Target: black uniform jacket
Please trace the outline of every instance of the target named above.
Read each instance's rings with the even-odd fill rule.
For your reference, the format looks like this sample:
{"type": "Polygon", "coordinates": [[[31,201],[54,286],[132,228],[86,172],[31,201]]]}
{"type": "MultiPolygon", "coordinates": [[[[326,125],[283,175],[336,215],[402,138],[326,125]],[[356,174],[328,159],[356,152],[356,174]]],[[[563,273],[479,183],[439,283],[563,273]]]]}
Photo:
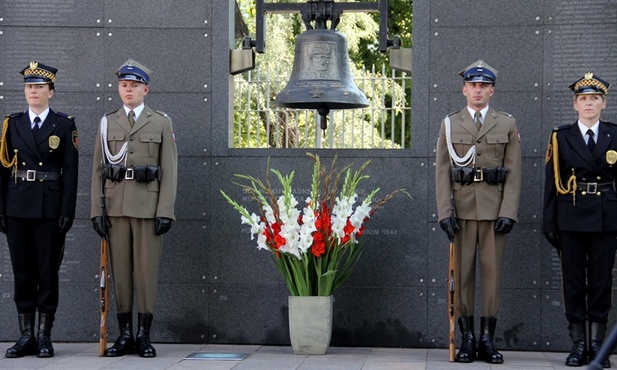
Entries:
{"type": "Polygon", "coordinates": [[[544,200],[543,233],[560,231],[575,232],[594,232],[613,231],[617,230],[617,193],[615,189],[615,178],[617,174],[617,164],[610,165],[607,161],[607,151],[617,151],[617,125],[609,122],[600,121],[597,143],[592,154],[589,150],[579,129],[577,123],[556,128],[551,135],[557,134],[558,148],[553,147],[550,139],[546,157],[544,200]],[[568,188],[568,181],[573,172],[576,177],[578,188],[575,194],[558,194],[554,176],[554,152],[558,152],[560,178],[564,188],[568,188]],[[601,185],[601,191],[593,193],[594,187],[589,188],[580,183],[597,183],[601,184],[612,183],[612,185],[601,185]]]}
{"type": "Polygon", "coordinates": [[[74,218],[75,214],[78,177],[78,138],[76,126],[73,118],[62,113],[55,112],[50,109],[49,113],[42,125],[35,138],[31,129],[28,111],[10,115],[6,137],[8,148],[8,159],[12,160],[15,148],[18,156],[18,170],[24,171],[31,170],[43,172],[60,174],[58,180],[45,180],[27,181],[25,177],[18,176],[16,180],[13,174],[13,167],[7,168],[0,166],[0,211],[7,216],[12,217],[35,218],[53,218],[63,216],[74,218]]]}

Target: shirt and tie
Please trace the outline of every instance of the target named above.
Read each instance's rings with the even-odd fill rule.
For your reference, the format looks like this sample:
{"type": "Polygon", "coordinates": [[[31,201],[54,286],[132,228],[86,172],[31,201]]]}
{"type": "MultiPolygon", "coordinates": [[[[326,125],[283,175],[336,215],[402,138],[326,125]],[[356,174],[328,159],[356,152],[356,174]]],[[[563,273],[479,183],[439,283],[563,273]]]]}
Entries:
{"type": "Polygon", "coordinates": [[[126,106],[124,106],[125,114],[126,112],[131,127],[133,127],[136,121],[137,121],[145,106],[143,103],[141,105],[132,109],[126,106]]]}
{"type": "Polygon", "coordinates": [[[483,117],[485,117],[488,111],[489,107],[487,106],[481,110],[477,111],[473,109],[468,106],[467,109],[471,116],[474,117],[474,122],[479,133],[483,123],[483,117]]]}
{"type": "Polygon", "coordinates": [[[599,127],[599,122],[596,122],[593,126],[589,127],[586,126],[579,121],[578,124],[579,129],[584,140],[586,141],[587,145],[592,153],[597,142],[597,138],[599,127]]]}
{"type": "Polygon", "coordinates": [[[38,132],[46,118],[49,113],[49,108],[48,108],[39,114],[37,114],[31,110],[29,110],[30,123],[33,134],[34,136],[38,132]]]}

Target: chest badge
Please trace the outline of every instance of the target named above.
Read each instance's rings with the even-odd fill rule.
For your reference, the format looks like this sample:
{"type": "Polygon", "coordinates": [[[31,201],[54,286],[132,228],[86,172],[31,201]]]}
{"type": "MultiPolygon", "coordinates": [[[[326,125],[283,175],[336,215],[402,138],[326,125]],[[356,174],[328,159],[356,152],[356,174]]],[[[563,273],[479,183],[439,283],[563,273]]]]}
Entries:
{"type": "Polygon", "coordinates": [[[51,135],[48,140],[50,148],[52,149],[56,149],[58,148],[60,143],[60,139],[58,136],[54,135],[51,135]]]}
{"type": "Polygon", "coordinates": [[[613,165],[613,164],[617,163],[617,151],[611,150],[610,150],[606,152],[606,160],[609,165],[613,165]]]}

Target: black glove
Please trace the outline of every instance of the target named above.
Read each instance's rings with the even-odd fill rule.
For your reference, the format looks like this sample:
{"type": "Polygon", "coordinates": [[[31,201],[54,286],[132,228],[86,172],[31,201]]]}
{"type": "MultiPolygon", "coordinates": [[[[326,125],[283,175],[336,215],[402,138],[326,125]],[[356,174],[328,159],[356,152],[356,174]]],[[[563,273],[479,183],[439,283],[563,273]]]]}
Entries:
{"type": "Polygon", "coordinates": [[[171,227],[173,219],[162,217],[157,217],[155,221],[155,234],[157,235],[161,235],[169,231],[171,227]]]}
{"type": "Polygon", "coordinates": [[[559,251],[560,249],[561,251],[560,239],[559,234],[556,232],[546,232],[548,233],[544,233],[544,235],[547,241],[555,248],[559,251]]]}
{"type": "Polygon", "coordinates": [[[5,235],[7,232],[6,218],[4,214],[0,214],[0,232],[4,233],[5,235]]]}
{"type": "Polygon", "coordinates": [[[59,221],[59,233],[62,235],[66,234],[69,231],[72,226],[73,222],[73,218],[65,216],[60,216],[59,221]]]}
{"type": "Polygon", "coordinates": [[[106,216],[97,216],[93,218],[92,217],[93,228],[102,239],[106,239],[107,237],[107,231],[111,226],[111,224],[109,220],[106,216]]]}
{"type": "Polygon", "coordinates": [[[440,220],[439,222],[440,226],[447,235],[450,241],[454,241],[455,235],[455,234],[460,228],[456,220],[456,218],[450,217],[440,220]]]}
{"type": "Polygon", "coordinates": [[[500,217],[496,220],[495,227],[495,231],[500,234],[508,234],[512,229],[514,225],[515,221],[509,218],[505,217],[500,217]]]}

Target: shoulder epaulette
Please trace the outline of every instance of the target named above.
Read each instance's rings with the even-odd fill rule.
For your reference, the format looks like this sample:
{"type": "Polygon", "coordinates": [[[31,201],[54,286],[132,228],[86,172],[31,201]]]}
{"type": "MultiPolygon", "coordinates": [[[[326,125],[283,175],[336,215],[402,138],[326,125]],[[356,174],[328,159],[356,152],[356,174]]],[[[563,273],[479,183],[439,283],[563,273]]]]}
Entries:
{"type": "Polygon", "coordinates": [[[7,115],[6,117],[13,118],[18,117],[28,112],[26,111],[21,111],[23,112],[18,112],[7,115]]]}
{"type": "Polygon", "coordinates": [[[117,110],[111,111],[109,112],[104,114],[104,116],[108,116],[117,112],[121,109],[121,108],[119,109],[115,109],[117,110]]]}
{"type": "Polygon", "coordinates": [[[605,123],[611,125],[616,125],[617,127],[617,123],[609,122],[605,121],[601,121],[599,122],[605,123]]]}
{"type": "Polygon", "coordinates": [[[169,117],[165,112],[157,110],[154,111],[159,114],[160,115],[161,115],[166,118],[170,118],[169,117]]]}
{"type": "Polygon", "coordinates": [[[570,124],[563,124],[565,125],[558,126],[553,128],[553,131],[557,131],[567,128],[571,126],[570,124]]]}
{"type": "Polygon", "coordinates": [[[66,118],[70,120],[74,120],[75,118],[72,116],[62,112],[56,112],[56,114],[62,117],[66,118]]]}
{"type": "Polygon", "coordinates": [[[459,111],[455,111],[450,113],[446,115],[446,117],[450,117],[460,112],[462,110],[457,110],[459,111]]]}
{"type": "Polygon", "coordinates": [[[497,111],[498,114],[500,114],[504,115],[508,117],[513,117],[512,114],[502,111],[497,111]]]}

